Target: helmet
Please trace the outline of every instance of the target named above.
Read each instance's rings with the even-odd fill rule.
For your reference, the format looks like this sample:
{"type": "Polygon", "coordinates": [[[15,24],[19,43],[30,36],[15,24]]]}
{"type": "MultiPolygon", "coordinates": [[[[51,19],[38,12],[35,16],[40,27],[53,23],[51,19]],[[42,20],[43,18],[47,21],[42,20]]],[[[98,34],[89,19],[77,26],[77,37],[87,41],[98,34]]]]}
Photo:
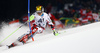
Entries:
{"type": "Polygon", "coordinates": [[[39,6],[41,5],[37,6],[36,7],[36,12],[39,13],[44,12],[44,10],[43,6],[39,6]]]}

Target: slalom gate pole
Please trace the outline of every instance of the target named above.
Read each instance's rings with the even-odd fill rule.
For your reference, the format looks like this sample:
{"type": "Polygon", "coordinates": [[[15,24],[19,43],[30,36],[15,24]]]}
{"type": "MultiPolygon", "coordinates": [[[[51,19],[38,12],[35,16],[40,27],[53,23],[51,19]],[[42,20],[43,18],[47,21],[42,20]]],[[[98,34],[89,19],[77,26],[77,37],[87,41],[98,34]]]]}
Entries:
{"type": "Polygon", "coordinates": [[[4,39],[0,42],[0,44],[13,34],[18,30],[25,24],[27,23],[25,23],[22,25],[14,31],[4,39]]]}
{"type": "Polygon", "coordinates": [[[34,41],[32,34],[31,26],[30,21],[30,0],[28,0],[28,14],[29,26],[32,39],[34,41]]]}

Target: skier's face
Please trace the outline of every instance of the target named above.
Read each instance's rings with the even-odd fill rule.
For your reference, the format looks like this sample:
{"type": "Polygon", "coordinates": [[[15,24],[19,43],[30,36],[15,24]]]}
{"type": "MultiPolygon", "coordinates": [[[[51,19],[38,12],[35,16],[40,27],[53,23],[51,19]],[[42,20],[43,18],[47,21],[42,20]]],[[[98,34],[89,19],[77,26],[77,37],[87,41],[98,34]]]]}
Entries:
{"type": "Polygon", "coordinates": [[[40,16],[42,15],[42,12],[40,12],[36,13],[40,16]]]}

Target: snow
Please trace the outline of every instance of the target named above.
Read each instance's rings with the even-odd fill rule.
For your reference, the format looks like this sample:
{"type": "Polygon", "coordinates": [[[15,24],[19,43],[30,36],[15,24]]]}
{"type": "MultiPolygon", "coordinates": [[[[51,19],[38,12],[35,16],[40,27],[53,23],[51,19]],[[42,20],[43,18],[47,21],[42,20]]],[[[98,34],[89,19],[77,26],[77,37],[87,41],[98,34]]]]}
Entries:
{"type": "MultiPolygon", "coordinates": [[[[95,22],[97,23],[94,23],[86,25],[73,28],[62,30],[58,32],[60,33],[59,36],[54,36],[51,31],[47,30],[46,29],[47,33],[45,33],[37,35],[34,36],[35,41],[34,42],[30,40],[29,42],[28,40],[28,43],[24,45],[14,47],[10,49],[2,51],[0,51],[0,53],[100,53],[100,49],[99,51],[100,47],[100,22],[95,22]]],[[[21,30],[22,32],[22,30],[22,29],[18,31],[22,33],[21,30]]],[[[10,42],[11,41],[5,40],[5,43],[6,41],[10,42]]],[[[25,29],[23,29],[23,34],[24,32],[25,29]]],[[[3,44],[5,44],[4,41],[3,44]]],[[[8,44],[9,44],[11,43],[6,43],[8,44]]],[[[29,29],[27,28],[27,26],[26,29],[29,29]]],[[[26,28],[24,27],[22,27],[24,28],[26,28]]]]}

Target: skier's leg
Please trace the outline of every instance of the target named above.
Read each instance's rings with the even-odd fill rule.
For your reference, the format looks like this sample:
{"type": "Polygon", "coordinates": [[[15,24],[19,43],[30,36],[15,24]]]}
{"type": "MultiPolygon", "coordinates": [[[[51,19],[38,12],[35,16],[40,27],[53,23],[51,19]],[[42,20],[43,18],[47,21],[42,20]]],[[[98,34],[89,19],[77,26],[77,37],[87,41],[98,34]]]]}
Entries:
{"type": "Polygon", "coordinates": [[[26,36],[26,35],[30,33],[28,30],[27,33],[22,35],[23,36],[19,37],[18,38],[15,42],[8,46],[9,48],[13,47],[17,45],[23,45],[24,43],[25,42],[21,41],[22,38],[26,36]]]}
{"type": "MultiPolygon", "coordinates": [[[[20,42],[25,43],[27,43],[25,42],[32,38],[31,36],[31,32],[29,32],[29,33],[25,35],[21,38],[19,40],[20,42]]],[[[35,35],[38,30],[38,28],[34,28],[32,31],[32,36],[35,35]]]]}
{"type": "MultiPolygon", "coordinates": [[[[13,43],[7,47],[9,47],[9,48],[13,47],[17,45],[24,45],[22,44],[26,43],[26,40],[27,42],[30,38],[31,40],[31,33],[28,31],[27,33],[18,38],[18,40],[13,43]]],[[[32,35],[34,35],[38,33],[42,33],[43,31],[43,29],[38,27],[32,30],[32,35]]]]}
{"type": "MultiPolygon", "coordinates": [[[[43,31],[44,30],[40,27],[37,27],[33,29],[32,32],[32,36],[33,36],[38,33],[42,33],[43,31]]],[[[19,42],[27,43],[25,42],[32,38],[33,42],[34,40],[33,39],[35,38],[31,37],[31,33],[28,33],[30,34],[26,34],[28,35],[21,39],[23,40],[19,42]],[[28,39],[25,39],[26,38],[28,39]]]]}
{"type": "Polygon", "coordinates": [[[40,27],[37,27],[38,29],[36,33],[38,34],[42,33],[44,29],[40,27]]]}

